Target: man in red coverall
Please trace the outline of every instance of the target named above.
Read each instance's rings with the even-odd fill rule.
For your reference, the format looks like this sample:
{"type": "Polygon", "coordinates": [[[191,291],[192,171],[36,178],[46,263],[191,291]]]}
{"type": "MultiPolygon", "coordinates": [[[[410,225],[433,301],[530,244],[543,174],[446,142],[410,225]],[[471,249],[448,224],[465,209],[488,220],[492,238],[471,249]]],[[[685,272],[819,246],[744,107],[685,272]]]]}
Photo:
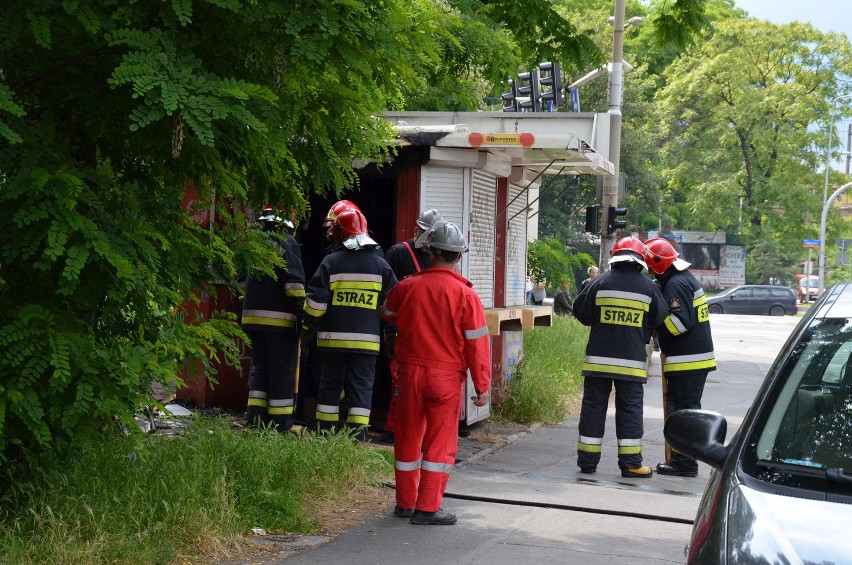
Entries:
{"type": "Polygon", "coordinates": [[[483,406],[487,403],[490,384],[490,345],[483,306],[471,283],[454,271],[454,267],[467,250],[461,230],[452,223],[440,221],[434,224],[427,237],[431,266],[408,277],[391,290],[383,308],[383,315],[388,322],[396,324],[398,333],[395,349],[399,365],[399,389],[395,440],[396,516],[409,517],[412,524],[451,525],[457,523],[455,514],[442,510],[441,502],[458,449],[457,429],[464,384],[469,369],[475,388],[474,405],[483,406]]]}

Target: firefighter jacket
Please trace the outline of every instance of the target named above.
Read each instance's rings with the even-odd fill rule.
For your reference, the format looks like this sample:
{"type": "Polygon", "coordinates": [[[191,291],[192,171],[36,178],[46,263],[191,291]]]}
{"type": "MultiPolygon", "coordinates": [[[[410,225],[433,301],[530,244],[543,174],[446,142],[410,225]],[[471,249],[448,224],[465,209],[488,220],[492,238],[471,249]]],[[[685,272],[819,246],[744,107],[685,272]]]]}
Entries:
{"type": "Polygon", "coordinates": [[[391,291],[381,313],[387,322],[397,325],[396,357],[399,363],[438,368],[450,371],[458,371],[462,379],[469,368],[476,393],[483,393],[490,388],[491,372],[490,344],[484,310],[481,300],[472,288],[472,283],[452,270],[441,268],[428,268],[408,277],[391,291]]]}
{"type": "Polygon", "coordinates": [[[419,271],[430,267],[430,261],[429,254],[422,248],[416,248],[414,237],[406,242],[398,243],[389,248],[385,255],[386,259],[393,270],[398,280],[400,280],[419,271]]]}
{"type": "Polygon", "coordinates": [[[245,331],[261,331],[284,332],[297,330],[298,326],[297,320],[302,311],[305,298],[305,276],[298,242],[290,234],[281,234],[280,237],[270,237],[270,242],[286,263],[286,268],[275,267],[276,278],[264,274],[257,277],[247,276],[245,294],[243,301],[242,326],[245,331]]]}
{"type": "Polygon", "coordinates": [[[646,346],[653,331],[664,321],[666,313],[663,298],[657,285],[635,268],[632,263],[615,263],[611,270],[593,278],[573,302],[573,314],[583,324],[591,327],[582,372],[584,376],[601,376],[619,380],[645,382],[647,378],[647,365],[646,346]]]}
{"type": "Polygon", "coordinates": [[[716,369],[716,364],[706,299],[702,284],[687,270],[681,271],[671,268],[658,278],[668,310],[668,314],[663,325],[658,330],[661,351],[663,355],[663,373],[667,376],[695,373],[705,373],[716,369]]]}
{"type": "Polygon", "coordinates": [[[357,250],[340,249],[331,253],[324,258],[308,285],[305,306],[304,326],[310,332],[316,331],[317,347],[323,349],[359,353],[378,354],[380,346],[381,324],[379,309],[388,291],[397,284],[397,280],[390,267],[380,254],[370,247],[357,250]]]}

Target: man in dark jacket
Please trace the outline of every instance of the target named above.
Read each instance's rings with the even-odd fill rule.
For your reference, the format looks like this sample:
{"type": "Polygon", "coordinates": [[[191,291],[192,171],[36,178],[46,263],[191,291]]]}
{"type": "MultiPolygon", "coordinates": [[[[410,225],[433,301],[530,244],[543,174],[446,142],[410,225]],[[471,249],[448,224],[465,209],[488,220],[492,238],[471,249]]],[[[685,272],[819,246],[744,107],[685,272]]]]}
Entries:
{"type": "MultiPolygon", "coordinates": [[[[657,331],[660,345],[664,393],[664,413],[666,417],[677,410],[701,408],[701,400],[708,373],[716,369],[716,364],[707,303],[702,284],[687,270],[691,264],[680,258],[671,243],[662,237],[646,241],[646,260],[650,271],[654,273],[668,307],[668,314],[663,325],[657,331]]],[[[665,462],[657,465],[657,472],[664,475],[693,477],[697,476],[698,466],[696,461],[681,454],[670,450],[667,445],[665,462]]]]}
{"type": "Polygon", "coordinates": [[[344,392],[348,407],[346,426],[357,430],[357,438],[364,441],[370,417],[376,358],[379,353],[381,335],[379,310],[387,292],[398,282],[389,265],[375,250],[377,244],[368,236],[366,219],[359,210],[349,209],[336,216],[332,228],[333,239],[339,247],[324,258],[308,285],[304,322],[305,333],[303,339],[316,342],[318,354],[323,357],[317,402],[316,416],[320,430],[335,430],[339,424],[341,392],[344,392]]]}
{"type": "Polygon", "coordinates": [[[302,311],[305,298],[305,278],[299,245],[289,233],[281,231],[287,221],[275,215],[273,209],[265,209],[260,219],[264,232],[270,234],[269,241],[286,264],[284,268],[276,267],[274,277],[261,273],[247,277],[242,316],[242,327],[251,341],[252,355],[252,367],[249,374],[249,395],[246,417],[251,426],[275,426],[280,432],[292,428],[295,403],[295,379],[298,355],[298,318],[302,311]]]}
{"type": "Polygon", "coordinates": [[[647,360],[645,346],[653,330],[666,319],[663,298],[656,284],[642,274],[645,248],[641,241],[633,237],[626,237],[618,240],[611,250],[610,271],[593,278],[573,303],[574,316],[583,324],[591,327],[582,373],[585,377],[580,419],[577,463],[582,473],[594,473],[600,460],[609,396],[615,386],[616,432],[618,447],[618,463],[623,477],[651,477],[653,470],[642,464],[643,408],[643,386],[647,379],[647,360]]]}
{"type": "Polygon", "coordinates": [[[569,315],[573,314],[573,307],[572,300],[569,293],[570,287],[570,282],[566,281],[562,283],[562,287],[555,295],[553,305],[554,313],[558,315],[569,315]]]}

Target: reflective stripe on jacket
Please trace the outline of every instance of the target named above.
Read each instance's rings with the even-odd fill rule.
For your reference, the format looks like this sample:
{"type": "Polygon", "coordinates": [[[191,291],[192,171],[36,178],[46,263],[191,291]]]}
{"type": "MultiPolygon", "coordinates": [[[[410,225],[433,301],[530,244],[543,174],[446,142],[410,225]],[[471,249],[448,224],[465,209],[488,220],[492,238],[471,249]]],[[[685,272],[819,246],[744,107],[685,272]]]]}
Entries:
{"type": "Polygon", "coordinates": [[[389,294],[382,313],[386,321],[397,326],[397,338],[394,350],[399,363],[430,367],[459,372],[461,379],[469,368],[476,391],[484,392],[490,388],[491,372],[490,343],[485,315],[481,300],[468,280],[451,270],[443,268],[428,268],[407,277],[389,294]]]}
{"type": "Polygon", "coordinates": [[[653,330],[663,323],[666,313],[663,298],[657,285],[629,264],[616,263],[611,270],[592,279],[574,301],[573,314],[583,324],[591,327],[582,373],[586,376],[601,376],[621,380],[645,382],[647,378],[647,356],[645,347],[653,330]]]}
{"type": "Polygon", "coordinates": [[[309,283],[304,309],[305,315],[304,322],[307,327],[317,331],[317,347],[334,350],[378,354],[380,346],[381,325],[379,309],[388,291],[396,285],[397,280],[387,262],[370,248],[358,250],[340,249],[326,256],[309,283]]]}
{"type": "Polygon", "coordinates": [[[244,330],[283,332],[294,331],[297,327],[297,319],[302,310],[305,297],[305,278],[298,241],[288,234],[282,234],[279,239],[270,237],[271,243],[286,263],[286,268],[275,267],[276,278],[265,274],[257,277],[247,276],[241,323],[244,330]]]}
{"type": "Polygon", "coordinates": [[[661,350],[664,359],[663,372],[668,376],[675,374],[702,373],[716,369],[716,365],[706,297],[702,285],[689,270],[675,272],[661,281],[662,291],[668,310],[668,315],[663,325],[658,332],[661,350]]]}

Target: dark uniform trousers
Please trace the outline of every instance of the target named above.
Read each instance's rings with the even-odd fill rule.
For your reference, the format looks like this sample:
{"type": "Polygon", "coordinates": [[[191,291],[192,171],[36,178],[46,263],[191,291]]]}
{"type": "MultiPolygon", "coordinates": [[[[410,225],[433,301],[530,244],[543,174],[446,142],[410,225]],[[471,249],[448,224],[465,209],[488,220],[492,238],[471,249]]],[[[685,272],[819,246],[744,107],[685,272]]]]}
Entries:
{"type": "MultiPolygon", "coordinates": [[[[696,373],[682,373],[667,377],[666,408],[666,414],[670,415],[677,410],[688,409],[700,409],[702,396],[707,377],[708,371],[696,373]]],[[[677,452],[672,450],[670,465],[680,470],[691,471],[697,471],[698,465],[696,461],[677,452]]]]}
{"type": "Polygon", "coordinates": [[[281,431],[289,430],[293,425],[293,416],[295,404],[295,382],[298,342],[295,331],[279,332],[246,330],[252,344],[252,367],[249,374],[249,396],[246,416],[249,423],[266,426],[273,425],[281,431]]]}
{"type": "Polygon", "coordinates": [[[366,438],[366,431],[369,424],[375,368],[377,356],[373,354],[354,352],[344,352],[329,350],[320,350],[323,357],[318,397],[317,401],[317,416],[320,431],[333,431],[339,427],[340,419],[341,391],[346,408],[345,426],[358,429],[356,437],[363,442],[366,438]]]}
{"type": "Polygon", "coordinates": [[[615,389],[616,417],[616,435],[618,443],[618,463],[620,468],[625,469],[642,467],[642,452],[644,384],[640,382],[620,380],[599,376],[586,376],[584,380],[584,389],[579,428],[578,458],[577,463],[579,467],[596,467],[600,460],[602,441],[604,436],[608,404],[613,385],[615,389]]]}

